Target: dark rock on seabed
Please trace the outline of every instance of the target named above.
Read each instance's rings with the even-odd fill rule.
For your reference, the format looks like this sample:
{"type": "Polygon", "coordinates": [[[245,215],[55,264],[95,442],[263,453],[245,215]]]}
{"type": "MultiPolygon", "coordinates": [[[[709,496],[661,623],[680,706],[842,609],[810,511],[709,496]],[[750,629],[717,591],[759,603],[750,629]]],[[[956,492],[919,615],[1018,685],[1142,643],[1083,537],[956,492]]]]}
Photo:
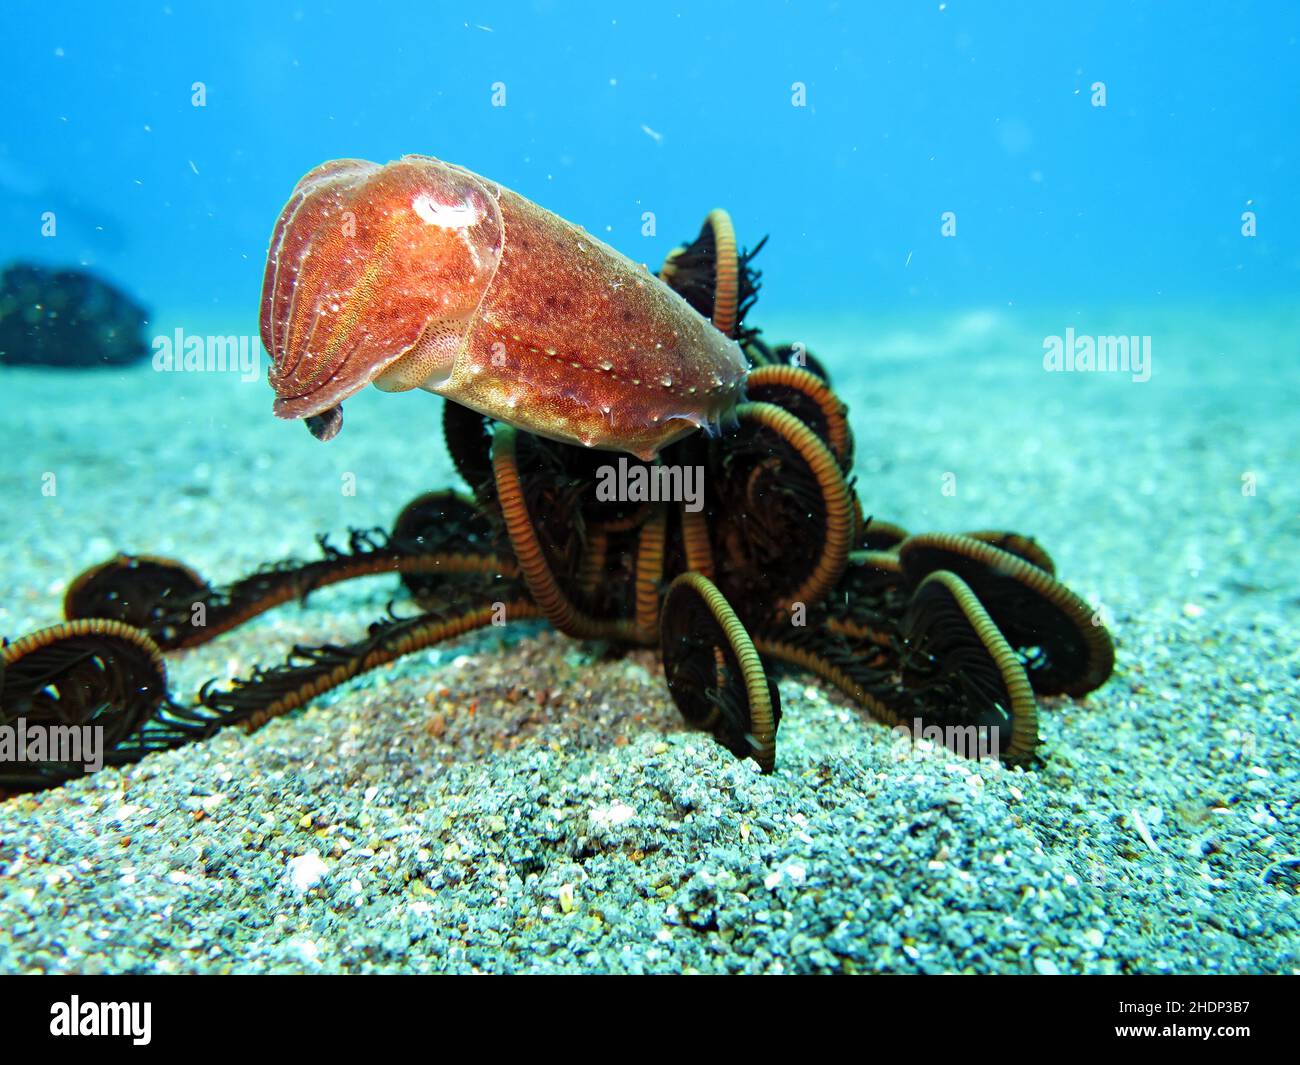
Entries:
{"type": "Polygon", "coordinates": [[[148,320],[147,312],[119,289],[88,271],[77,269],[52,270],[31,264],[15,263],[0,273],[0,364],[70,368],[90,368],[128,365],[146,358],[149,350],[145,332],[148,320]]]}

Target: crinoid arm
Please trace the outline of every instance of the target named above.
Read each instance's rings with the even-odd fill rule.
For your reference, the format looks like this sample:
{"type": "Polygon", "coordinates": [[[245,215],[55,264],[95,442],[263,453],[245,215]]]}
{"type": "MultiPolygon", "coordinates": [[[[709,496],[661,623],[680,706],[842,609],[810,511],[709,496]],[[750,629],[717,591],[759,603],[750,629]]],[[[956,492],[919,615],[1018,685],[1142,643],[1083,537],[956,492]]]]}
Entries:
{"type": "Polygon", "coordinates": [[[737,429],[723,438],[715,479],[719,485],[719,515],[713,532],[719,585],[747,624],[761,626],[801,604],[809,610],[831,591],[847,566],[855,528],[852,493],[833,454],[813,430],[788,410],[765,402],[740,404],[737,429]]]}
{"type": "Polygon", "coordinates": [[[889,648],[824,627],[765,632],[753,641],[765,660],[805,670],[827,681],[865,709],[876,721],[916,738],[927,738],[937,730],[938,742],[971,757],[995,754],[1012,765],[1030,760],[1037,742],[1036,706],[1021,664],[971,595],[954,604],[951,592],[938,582],[917,596],[902,621],[889,648]]]}
{"type": "Polygon", "coordinates": [[[366,638],[347,645],[295,646],[283,665],[256,670],[253,675],[222,689],[210,681],[200,693],[200,704],[219,717],[223,725],[240,724],[251,731],[372,669],[499,621],[516,621],[539,617],[540,613],[530,599],[516,598],[508,602],[448,603],[443,609],[408,618],[394,618],[372,624],[366,638]]]}
{"type": "MultiPolygon", "coordinates": [[[[64,602],[70,620],[5,645],[0,679],[0,708],[5,720],[34,725],[92,725],[103,730],[103,764],[122,764],[205,737],[229,724],[261,720],[307,701],[316,693],[399,656],[493,622],[534,617],[538,612],[516,581],[515,560],[492,553],[497,531],[472,501],[453,493],[428,493],[405,507],[391,535],[379,530],[353,530],[342,550],[321,536],[321,560],[272,564],[227,586],[212,587],[185,565],[157,557],[120,555],[89,570],[71,583],[64,602]],[[389,572],[399,574],[428,613],[408,621],[394,621],[373,628],[366,639],[348,647],[295,648],[289,667],[264,671],[220,694],[210,684],[197,705],[185,706],[168,697],[162,650],[199,645],[284,602],[303,599],[310,591],[347,580],[389,572]]],[[[47,787],[82,773],[85,768],[54,757],[27,763],[0,776],[5,791],[47,787]]]]}
{"type": "Polygon", "coordinates": [[[1095,610],[1041,566],[977,538],[952,534],[933,533],[911,537],[898,548],[900,563],[910,583],[916,587],[929,574],[943,569],[955,573],[967,584],[1012,647],[1021,655],[1034,690],[1040,694],[1082,696],[1102,685],[1114,668],[1114,644],[1105,627],[1098,623],[1095,610]]]}
{"type": "Polygon", "coordinates": [[[9,752],[0,761],[0,788],[16,792],[50,787],[84,774],[90,753],[85,742],[87,727],[101,730],[93,740],[105,763],[132,759],[113,754],[119,748],[126,752],[167,748],[178,738],[161,721],[150,730],[150,722],[167,702],[166,672],[160,649],[143,631],[112,619],[78,619],[39,630],[0,648],[0,725],[5,729],[4,741],[40,736],[40,749],[22,743],[26,750],[9,752]]]}
{"type": "Polygon", "coordinates": [[[967,532],[962,535],[987,543],[994,547],[1012,554],[1038,567],[1050,575],[1056,575],[1056,564],[1050,555],[1034,537],[1006,530],[980,530],[967,532]]]}
{"type": "Polygon", "coordinates": [[[800,368],[812,374],[823,382],[827,387],[831,387],[831,377],[823,362],[801,343],[784,343],[768,346],[756,337],[750,342],[762,346],[766,353],[765,363],[800,368]]]}
{"type": "Polygon", "coordinates": [[[539,475],[531,463],[521,462],[521,438],[532,450],[532,462],[544,462],[551,446],[504,423],[496,423],[492,454],[496,498],[520,572],[532,598],[547,619],[561,632],[583,639],[632,639],[636,632],[636,620],[631,617],[607,619],[592,616],[575,601],[582,584],[582,552],[576,548],[561,558],[564,545],[574,548],[582,542],[570,535],[578,516],[582,494],[562,479],[554,480],[539,475]],[[545,504],[539,493],[552,491],[545,504]]]}
{"type": "Polygon", "coordinates": [[[699,313],[710,320],[721,333],[744,342],[752,332],[745,329],[744,319],[757,299],[761,275],[750,264],[766,242],[765,237],[751,250],[739,252],[734,225],[728,212],[719,208],[710,212],[695,240],[670,252],[661,269],[660,277],[682,296],[699,313]]]}
{"type": "Polygon", "coordinates": [[[312,591],[346,581],[386,573],[400,573],[413,592],[461,576],[514,576],[514,561],[490,553],[491,526],[467,503],[457,498],[425,496],[406,508],[392,536],[381,529],[351,530],[345,547],[335,547],[325,535],[317,538],[323,557],[312,561],[289,560],[270,564],[228,585],[211,586],[183,564],[150,556],[118,556],[83,573],[72,583],[65,597],[65,615],[69,620],[92,617],[113,618],[141,627],[165,650],[199,646],[284,603],[304,601],[312,591]],[[428,512],[436,507],[446,519],[433,534],[428,512]]]}
{"type": "Polygon", "coordinates": [[[793,366],[776,364],[754,368],[747,379],[746,392],[748,401],[772,404],[788,411],[809,427],[830,448],[845,473],[852,467],[853,442],[847,416],[847,408],[824,381],[808,370],[793,366]]]}
{"type": "Polygon", "coordinates": [[[687,722],[696,728],[711,732],[717,740],[738,757],[753,757],[764,772],[774,771],[776,760],[776,736],[781,714],[778,688],[767,678],[760,658],[746,630],[716,585],[698,573],[685,573],[674,580],[666,593],[660,625],[661,648],[665,675],[672,697],[687,722]]]}
{"type": "Polygon", "coordinates": [[[939,570],[927,576],[914,593],[902,623],[900,672],[905,690],[923,697],[927,711],[922,720],[945,729],[963,729],[961,753],[997,752],[1004,761],[1015,765],[1032,759],[1038,742],[1036,701],[1021,661],[973,592],[957,575],[939,570]]]}

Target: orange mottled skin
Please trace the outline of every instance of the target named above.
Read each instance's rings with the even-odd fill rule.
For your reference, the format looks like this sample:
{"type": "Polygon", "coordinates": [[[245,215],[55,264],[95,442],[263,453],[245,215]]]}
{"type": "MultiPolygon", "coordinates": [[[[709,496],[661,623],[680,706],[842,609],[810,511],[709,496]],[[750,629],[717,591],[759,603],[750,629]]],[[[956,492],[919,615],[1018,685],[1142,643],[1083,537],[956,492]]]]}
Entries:
{"type": "Polygon", "coordinates": [[[302,179],[273,236],[263,293],[262,334],[272,356],[277,415],[297,419],[322,414],[371,381],[384,390],[426,389],[518,427],[560,441],[652,457],[661,447],[730,411],[743,391],[747,365],[738,347],[651,273],[570,223],[486,179],[429,157],[409,156],[383,167],[355,160],[327,163],[302,179]]]}

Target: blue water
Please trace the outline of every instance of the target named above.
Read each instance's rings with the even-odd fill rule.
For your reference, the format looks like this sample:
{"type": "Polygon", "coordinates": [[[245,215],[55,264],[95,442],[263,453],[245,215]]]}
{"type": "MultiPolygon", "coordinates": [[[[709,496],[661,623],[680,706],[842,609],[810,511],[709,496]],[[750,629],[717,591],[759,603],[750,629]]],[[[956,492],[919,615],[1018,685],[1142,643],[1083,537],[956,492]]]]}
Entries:
{"type": "Polygon", "coordinates": [[[850,310],[938,311],[971,307],[1239,304],[1285,297],[1300,279],[1300,44],[1300,7],[1291,3],[990,3],[696,4],[424,3],[9,3],[0,44],[0,258],[92,265],[152,307],[210,312],[253,323],[269,229],[299,176],[322,160],[349,155],[384,161],[409,152],[434,154],[489,176],[588,228],[634,258],[655,264],[717,204],[730,208],[745,243],[772,235],[763,257],[766,311],[788,315],[850,310]],[[58,236],[41,237],[42,212],[56,212],[58,236]],[[1241,235],[1245,211],[1255,212],[1257,236],[1241,235]],[[941,217],[955,213],[956,237],[941,236],[941,217]],[[655,213],[656,235],[641,235],[645,211],[655,213]],[[193,106],[194,83],[203,82],[207,105],[193,106]],[[1105,107],[1094,106],[1094,83],[1105,83],[1105,107]],[[493,106],[494,82],[504,86],[505,107],[493,106]]]}

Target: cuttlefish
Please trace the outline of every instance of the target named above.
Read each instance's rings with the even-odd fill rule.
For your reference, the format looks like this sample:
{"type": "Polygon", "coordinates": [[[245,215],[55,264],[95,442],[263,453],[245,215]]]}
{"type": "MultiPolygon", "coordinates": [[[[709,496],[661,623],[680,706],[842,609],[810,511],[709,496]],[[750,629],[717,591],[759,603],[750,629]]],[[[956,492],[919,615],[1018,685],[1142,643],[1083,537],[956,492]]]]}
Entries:
{"type": "Polygon", "coordinates": [[[384,165],[351,158],[323,163],[301,179],[280,215],[271,240],[262,290],[260,334],[271,357],[276,416],[304,420],[315,436],[329,440],[342,426],[341,402],[370,383],[389,393],[421,388],[527,431],[559,441],[651,458],[662,448],[699,428],[716,425],[743,395],[748,366],[741,349],[659,278],[580,228],[491,180],[430,156],[410,155],[384,165]]]}

